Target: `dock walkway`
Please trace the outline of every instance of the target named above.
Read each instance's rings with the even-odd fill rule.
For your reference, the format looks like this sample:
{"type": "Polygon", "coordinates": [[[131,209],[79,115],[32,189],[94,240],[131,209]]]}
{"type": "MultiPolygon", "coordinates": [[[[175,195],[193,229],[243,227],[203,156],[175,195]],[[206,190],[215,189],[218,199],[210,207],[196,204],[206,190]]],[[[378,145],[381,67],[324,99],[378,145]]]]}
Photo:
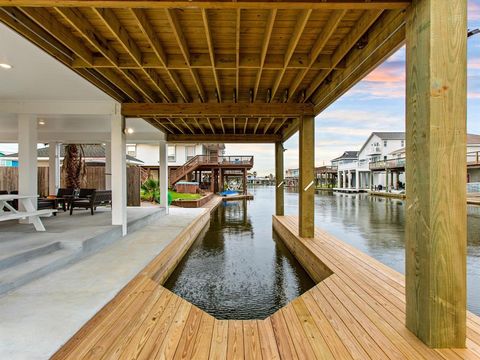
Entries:
{"type": "Polygon", "coordinates": [[[349,359],[480,359],[480,318],[469,313],[467,349],[430,349],[405,328],[405,297],[404,276],[317,228],[314,239],[302,239],[297,236],[297,219],[293,217],[274,217],[274,226],[287,245],[316,281],[321,280],[316,286],[265,320],[218,320],[162,287],[162,283],[188,245],[180,238],[174,241],[54,355],[53,359],[116,358],[125,359],[349,359]]]}

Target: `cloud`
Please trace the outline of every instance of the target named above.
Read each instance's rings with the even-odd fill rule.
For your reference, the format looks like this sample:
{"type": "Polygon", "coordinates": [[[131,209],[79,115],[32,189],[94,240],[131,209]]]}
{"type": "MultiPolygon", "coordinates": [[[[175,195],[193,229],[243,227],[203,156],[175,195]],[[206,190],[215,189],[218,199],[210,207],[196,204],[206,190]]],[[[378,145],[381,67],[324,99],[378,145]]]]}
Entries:
{"type": "Polygon", "coordinates": [[[480,21],[480,2],[469,0],[468,3],[468,20],[471,21],[480,21]]]}

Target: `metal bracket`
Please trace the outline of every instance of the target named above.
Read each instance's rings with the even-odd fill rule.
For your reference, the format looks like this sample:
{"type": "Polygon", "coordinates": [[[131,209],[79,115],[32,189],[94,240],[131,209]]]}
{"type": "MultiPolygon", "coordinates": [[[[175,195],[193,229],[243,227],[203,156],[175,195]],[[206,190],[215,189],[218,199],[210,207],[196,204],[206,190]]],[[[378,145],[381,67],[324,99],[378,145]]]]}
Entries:
{"type": "Polygon", "coordinates": [[[304,191],[306,191],[314,184],[314,180],[312,180],[304,189],[304,191]]]}
{"type": "Polygon", "coordinates": [[[282,186],[284,183],[283,179],[277,186],[277,188],[281,188],[279,187],[282,186]]]}

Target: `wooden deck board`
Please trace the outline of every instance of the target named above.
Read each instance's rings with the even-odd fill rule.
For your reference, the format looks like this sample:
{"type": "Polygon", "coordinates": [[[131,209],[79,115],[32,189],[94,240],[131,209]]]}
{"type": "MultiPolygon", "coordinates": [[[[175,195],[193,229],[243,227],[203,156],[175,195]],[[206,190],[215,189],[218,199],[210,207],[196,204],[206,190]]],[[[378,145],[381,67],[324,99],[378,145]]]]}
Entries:
{"type": "Polygon", "coordinates": [[[165,263],[175,263],[179,260],[169,258],[185,251],[185,243],[176,240],[134,279],[54,355],[54,359],[108,358],[113,359],[310,359],[471,359],[480,360],[480,318],[468,312],[467,349],[444,349],[434,350],[427,347],[405,327],[405,292],[403,275],[398,273],[321,230],[316,228],[314,239],[297,238],[297,220],[292,217],[275,217],[276,226],[304,248],[298,248],[297,256],[306,255],[310,267],[315,266],[312,260],[318,261],[317,275],[321,277],[326,267],[332,273],[313,288],[265,320],[218,320],[162,287],[163,271],[171,271],[165,263]]]}

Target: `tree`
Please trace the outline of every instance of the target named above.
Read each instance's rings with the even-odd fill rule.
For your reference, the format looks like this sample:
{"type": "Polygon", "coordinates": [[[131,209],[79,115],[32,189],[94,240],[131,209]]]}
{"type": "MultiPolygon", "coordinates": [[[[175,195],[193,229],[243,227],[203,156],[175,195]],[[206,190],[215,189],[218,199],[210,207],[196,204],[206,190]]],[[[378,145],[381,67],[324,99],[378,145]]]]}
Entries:
{"type": "Polygon", "coordinates": [[[79,189],[84,181],[85,180],[86,172],[84,150],[81,145],[69,144],[65,146],[65,153],[62,168],[65,174],[66,187],[69,188],[79,189]]]}
{"type": "Polygon", "coordinates": [[[145,201],[148,201],[153,203],[157,202],[159,203],[160,192],[159,187],[159,183],[158,181],[151,178],[148,178],[141,186],[141,199],[145,201]]]}

